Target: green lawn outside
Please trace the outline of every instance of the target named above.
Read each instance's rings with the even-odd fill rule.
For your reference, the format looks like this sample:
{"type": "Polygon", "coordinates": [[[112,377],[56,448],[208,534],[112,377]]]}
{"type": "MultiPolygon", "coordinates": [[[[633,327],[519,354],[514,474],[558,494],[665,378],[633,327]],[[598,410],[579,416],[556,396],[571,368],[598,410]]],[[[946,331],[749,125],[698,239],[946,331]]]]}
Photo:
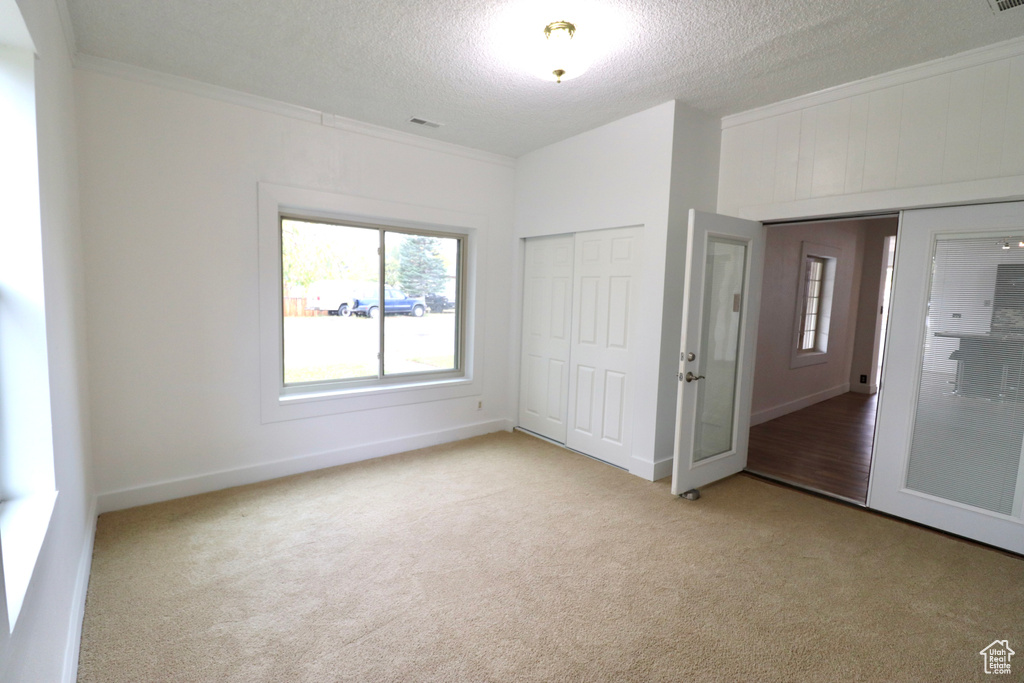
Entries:
{"type": "MultiPolygon", "coordinates": [[[[318,317],[284,317],[284,353],[285,383],[377,377],[379,338],[379,320],[357,317],[322,316],[318,317]]],[[[455,369],[456,316],[450,312],[436,314],[428,314],[420,318],[409,316],[385,316],[385,373],[394,374],[455,369]]]]}

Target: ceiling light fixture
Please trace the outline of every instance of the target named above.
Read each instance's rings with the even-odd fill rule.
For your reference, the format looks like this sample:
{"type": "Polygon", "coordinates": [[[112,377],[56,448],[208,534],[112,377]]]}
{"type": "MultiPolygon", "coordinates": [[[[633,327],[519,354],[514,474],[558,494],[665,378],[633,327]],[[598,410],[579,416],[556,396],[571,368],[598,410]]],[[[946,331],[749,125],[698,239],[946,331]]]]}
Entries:
{"type": "Polygon", "coordinates": [[[556,82],[561,83],[562,78],[567,74],[564,67],[568,66],[568,52],[570,48],[570,43],[577,29],[573,23],[566,21],[557,21],[548,24],[543,28],[549,51],[549,58],[555,68],[550,72],[556,77],[556,82]]]}
{"type": "Polygon", "coordinates": [[[496,59],[494,66],[502,68],[516,83],[520,77],[564,82],[581,77],[595,67],[606,65],[633,41],[638,33],[637,20],[621,0],[510,0],[492,4],[503,6],[488,19],[487,44],[490,52],[496,59]],[[554,73],[559,70],[563,72],[560,76],[554,73]]]}

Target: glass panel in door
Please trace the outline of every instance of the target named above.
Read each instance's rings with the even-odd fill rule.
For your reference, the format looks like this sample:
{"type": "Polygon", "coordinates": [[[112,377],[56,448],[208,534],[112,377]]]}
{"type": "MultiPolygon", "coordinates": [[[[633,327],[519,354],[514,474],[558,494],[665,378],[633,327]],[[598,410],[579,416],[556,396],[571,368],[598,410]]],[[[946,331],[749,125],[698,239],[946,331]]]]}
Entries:
{"type": "Polygon", "coordinates": [[[1005,515],[1020,516],[1021,449],[1024,442],[1024,234],[998,237],[941,237],[935,240],[917,403],[905,484],[908,489],[1005,515]]]}
{"type": "Polygon", "coordinates": [[[1019,294],[1024,282],[1024,202],[908,210],[901,215],[887,338],[868,501],[871,508],[1018,553],[1024,553],[1024,519],[1020,518],[1024,483],[1021,452],[1024,433],[1024,298],[1019,294]]]}
{"type": "Polygon", "coordinates": [[[711,235],[708,239],[704,279],[700,349],[704,351],[699,374],[703,375],[701,389],[697,397],[697,420],[695,426],[695,441],[694,462],[700,461],[734,450],[734,426],[739,354],[741,337],[741,310],[743,299],[744,274],[746,269],[747,244],[711,235]]]}

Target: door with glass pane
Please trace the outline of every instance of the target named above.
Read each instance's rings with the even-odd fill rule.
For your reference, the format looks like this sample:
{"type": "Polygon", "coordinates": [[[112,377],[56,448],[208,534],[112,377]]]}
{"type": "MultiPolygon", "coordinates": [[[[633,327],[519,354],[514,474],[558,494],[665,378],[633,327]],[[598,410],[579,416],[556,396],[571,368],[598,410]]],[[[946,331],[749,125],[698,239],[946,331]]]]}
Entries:
{"type": "Polygon", "coordinates": [[[878,415],[875,453],[868,499],[869,507],[1020,553],[1024,551],[1022,504],[1024,493],[1024,202],[904,212],[900,225],[884,375],[878,415]]]}
{"type": "Polygon", "coordinates": [[[680,494],[741,471],[746,465],[757,319],[759,308],[765,238],[763,226],[759,223],[690,210],[679,380],[672,493],[680,494]]]}

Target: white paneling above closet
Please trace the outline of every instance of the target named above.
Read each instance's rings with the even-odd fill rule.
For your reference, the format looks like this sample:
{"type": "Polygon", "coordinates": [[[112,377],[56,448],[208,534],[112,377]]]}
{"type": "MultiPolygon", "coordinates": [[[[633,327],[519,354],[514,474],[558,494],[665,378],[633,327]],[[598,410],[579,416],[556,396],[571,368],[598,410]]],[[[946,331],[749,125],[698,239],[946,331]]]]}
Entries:
{"type": "MultiPolygon", "coordinates": [[[[896,73],[724,119],[718,210],[722,213],[748,216],[759,213],[757,207],[776,206],[826,198],[881,193],[874,209],[934,201],[924,195],[899,191],[1009,178],[1021,180],[1008,186],[1024,194],[1024,49],[1023,40],[984,54],[971,53],[907,71],[896,73]]],[[[1007,194],[1006,182],[973,184],[958,199],[998,198],[1007,194]]],[[[770,211],[754,217],[771,218],[770,211]]],[[[834,210],[845,210],[841,202],[834,210]]]]}

